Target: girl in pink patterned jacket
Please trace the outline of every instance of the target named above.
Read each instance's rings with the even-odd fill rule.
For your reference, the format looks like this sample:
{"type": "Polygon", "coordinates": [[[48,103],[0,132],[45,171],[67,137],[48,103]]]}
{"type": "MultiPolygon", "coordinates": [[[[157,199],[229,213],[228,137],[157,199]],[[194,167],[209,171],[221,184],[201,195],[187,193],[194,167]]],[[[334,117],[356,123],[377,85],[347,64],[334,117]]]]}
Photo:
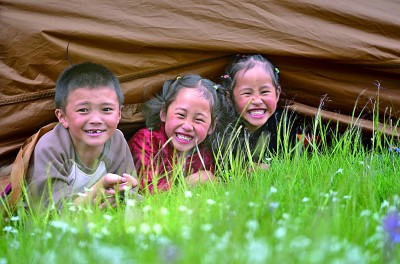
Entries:
{"type": "Polygon", "coordinates": [[[140,188],[151,193],[168,190],[175,183],[182,179],[187,183],[192,184],[206,182],[214,178],[214,168],[213,157],[210,147],[216,127],[220,125],[217,121],[221,115],[220,105],[218,93],[218,86],[209,80],[197,75],[187,75],[166,81],[160,94],[146,102],[142,109],[146,122],[146,127],[138,131],[128,142],[138,173],[140,181],[140,188]]]}

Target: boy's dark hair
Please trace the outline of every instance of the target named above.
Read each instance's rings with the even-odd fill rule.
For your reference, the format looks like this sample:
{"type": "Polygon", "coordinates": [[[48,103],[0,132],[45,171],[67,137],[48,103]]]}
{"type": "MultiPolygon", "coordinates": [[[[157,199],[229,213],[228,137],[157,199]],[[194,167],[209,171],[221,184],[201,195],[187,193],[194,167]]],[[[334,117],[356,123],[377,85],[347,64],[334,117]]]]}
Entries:
{"type": "Polygon", "coordinates": [[[102,65],[90,62],[83,62],[85,63],[76,64],[71,66],[64,70],[58,79],[56,84],[55,101],[55,108],[65,111],[68,95],[73,91],[79,88],[87,87],[88,88],[95,89],[99,87],[108,87],[115,90],[120,105],[121,107],[124,101],[124,96],[120,87],[118,80],[111,70],[106,67],[102,65]]]}
{"type": "Polygon", "coordinates": [[[205,139],[206,144],[210,145],[213,140],[212,135],[216,135],[221,130],[224,123],[221,108],[221,99],[222,95],[219,95],[219,90],[221,87],[213,82],[198,75],[192,74],[176,78],[171,80],[167,80],[164,84],[161,92],[156,96],[149,100],[143,105],[142,109],[146,122],[146,126],[150,129],[158,130],[162,122],[160,118],[160,112],[165,111],[166,112],[170,105],[176,98],[180,90],[184,88],[191,88],[196,89],[201,92],[202,96],[208,100],[210,104],[211,118],[211,127],[215,127],[214,132],[205,139]]]}

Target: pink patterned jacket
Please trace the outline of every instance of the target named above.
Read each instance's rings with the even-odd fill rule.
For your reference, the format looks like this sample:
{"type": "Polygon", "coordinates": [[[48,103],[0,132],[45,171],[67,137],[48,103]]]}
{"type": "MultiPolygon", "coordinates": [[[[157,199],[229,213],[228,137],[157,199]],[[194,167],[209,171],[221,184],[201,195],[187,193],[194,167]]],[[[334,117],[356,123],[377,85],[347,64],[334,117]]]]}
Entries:
{"type": "Polygon", "coordinates": [[[183,172],[185,177],[200,170],[207,170],[214,172],[213,156],[211,152],[206,148],[200,146],[200,152],[204,162],[205,168],[204,168],[198,153],[195,149],[192,154],[187,156],[183,165],[177,165],[176,152],[174,156],[174,148],[170,145],[164,146],[164,145],[168,139],[165,133],[164,125],[162,125],[159,130],[150,130],[146,128],[141,129],[133,135],[133,136],[128,142],[129,147],[132,154],[135,165],[140,182],[140,188],[145,191],[148,187],[150,194],[154,192],[156,187],[158,191],[164,191],[170,189],[175,181],[172,178],[171,172],[174,166],[183,166],[183,172]]]}

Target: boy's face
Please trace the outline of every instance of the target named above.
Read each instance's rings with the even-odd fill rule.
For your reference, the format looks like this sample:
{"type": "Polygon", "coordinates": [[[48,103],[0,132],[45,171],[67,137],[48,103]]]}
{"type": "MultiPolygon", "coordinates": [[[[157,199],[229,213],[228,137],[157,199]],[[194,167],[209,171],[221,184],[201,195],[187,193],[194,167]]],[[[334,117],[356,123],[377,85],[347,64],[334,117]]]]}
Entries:
{"type": "Polygon", "coordinates": [[[175,100],[169,106],[166,113],[162,110],[160,114],[161,121],[165,122],[165,132],[168,138],[172,138],[171,143],[177,151],[182,152],[188,151],[194,148],[196,144],[200,144],[213,130],[211,127],[211,114],[209,101],[196,89],[190,88],[182,88],[179,92],[175,100]]]}
{"type": "Polygon", "coordinates": [[[91,152],[95,155],[101,152],[105,143],[112,135],[116,129],[121,117],[121,110],[116,93],[112,88],[106,87],[100,87],[93,89],[83,87],[75,90],[70,93],[67,99],[65,112],[60,109],[56,109],[56,115],[63,126],[69,130],[73,143],[78,154],[83,155],[84,153],[91,152]]]}
{"type": "Polygon", "coordinates": [[[253,68],[239,71],[236,76],[236,84],[233,90],[233,98],[237,112],[242,115],[242,119],[244,120],[249,131],[253,132],[265,124],[275,111],[276,109],[279,98],[279,94],[273,84],[271,76],[265,69],[262,64],[257,63],[253,68]]]}

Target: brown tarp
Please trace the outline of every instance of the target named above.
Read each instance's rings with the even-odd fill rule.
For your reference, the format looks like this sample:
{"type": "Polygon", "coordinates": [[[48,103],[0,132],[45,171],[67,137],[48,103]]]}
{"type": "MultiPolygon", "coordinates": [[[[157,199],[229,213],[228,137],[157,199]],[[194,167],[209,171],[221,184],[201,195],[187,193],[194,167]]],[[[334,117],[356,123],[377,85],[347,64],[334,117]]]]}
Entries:
{"type": "MultiPolygon", "coordinates": [[[[314,0],[302,1],[229,1],[219,0],[187,1],[137,0],[133,1],[111,0],[84,1],[8,0],[0,3],[0,167],[10,163],[15,157],[20,146],[41,127],[55,120],[53,102],[55,81],[62,70],[71,64],[90,60],[106,65],[118,76],[125,95],[125,106],[120,127],[128,137],[144,123],[139,109],[141,104],[160,88],[164,80],[187,73],[197,73],[214,80],[222,74],[231,54],[250,52],[264,53],[279,67],[284,94],[283,98],[293,102],[292,108],[305,115],[313,115],[323,99],[324,118],[352,122],[351,115],[365,119],[360,125],[371,130],[373,113],[377,114],[386,128],[397,121],[400,115],[400,2],[375,0],[335,1],[314,0]],[[376,103],[379,94],[379,111],[374,111],[376,103]]],[[[398,134],[398,129],[385,132],[398,134]]]]}

